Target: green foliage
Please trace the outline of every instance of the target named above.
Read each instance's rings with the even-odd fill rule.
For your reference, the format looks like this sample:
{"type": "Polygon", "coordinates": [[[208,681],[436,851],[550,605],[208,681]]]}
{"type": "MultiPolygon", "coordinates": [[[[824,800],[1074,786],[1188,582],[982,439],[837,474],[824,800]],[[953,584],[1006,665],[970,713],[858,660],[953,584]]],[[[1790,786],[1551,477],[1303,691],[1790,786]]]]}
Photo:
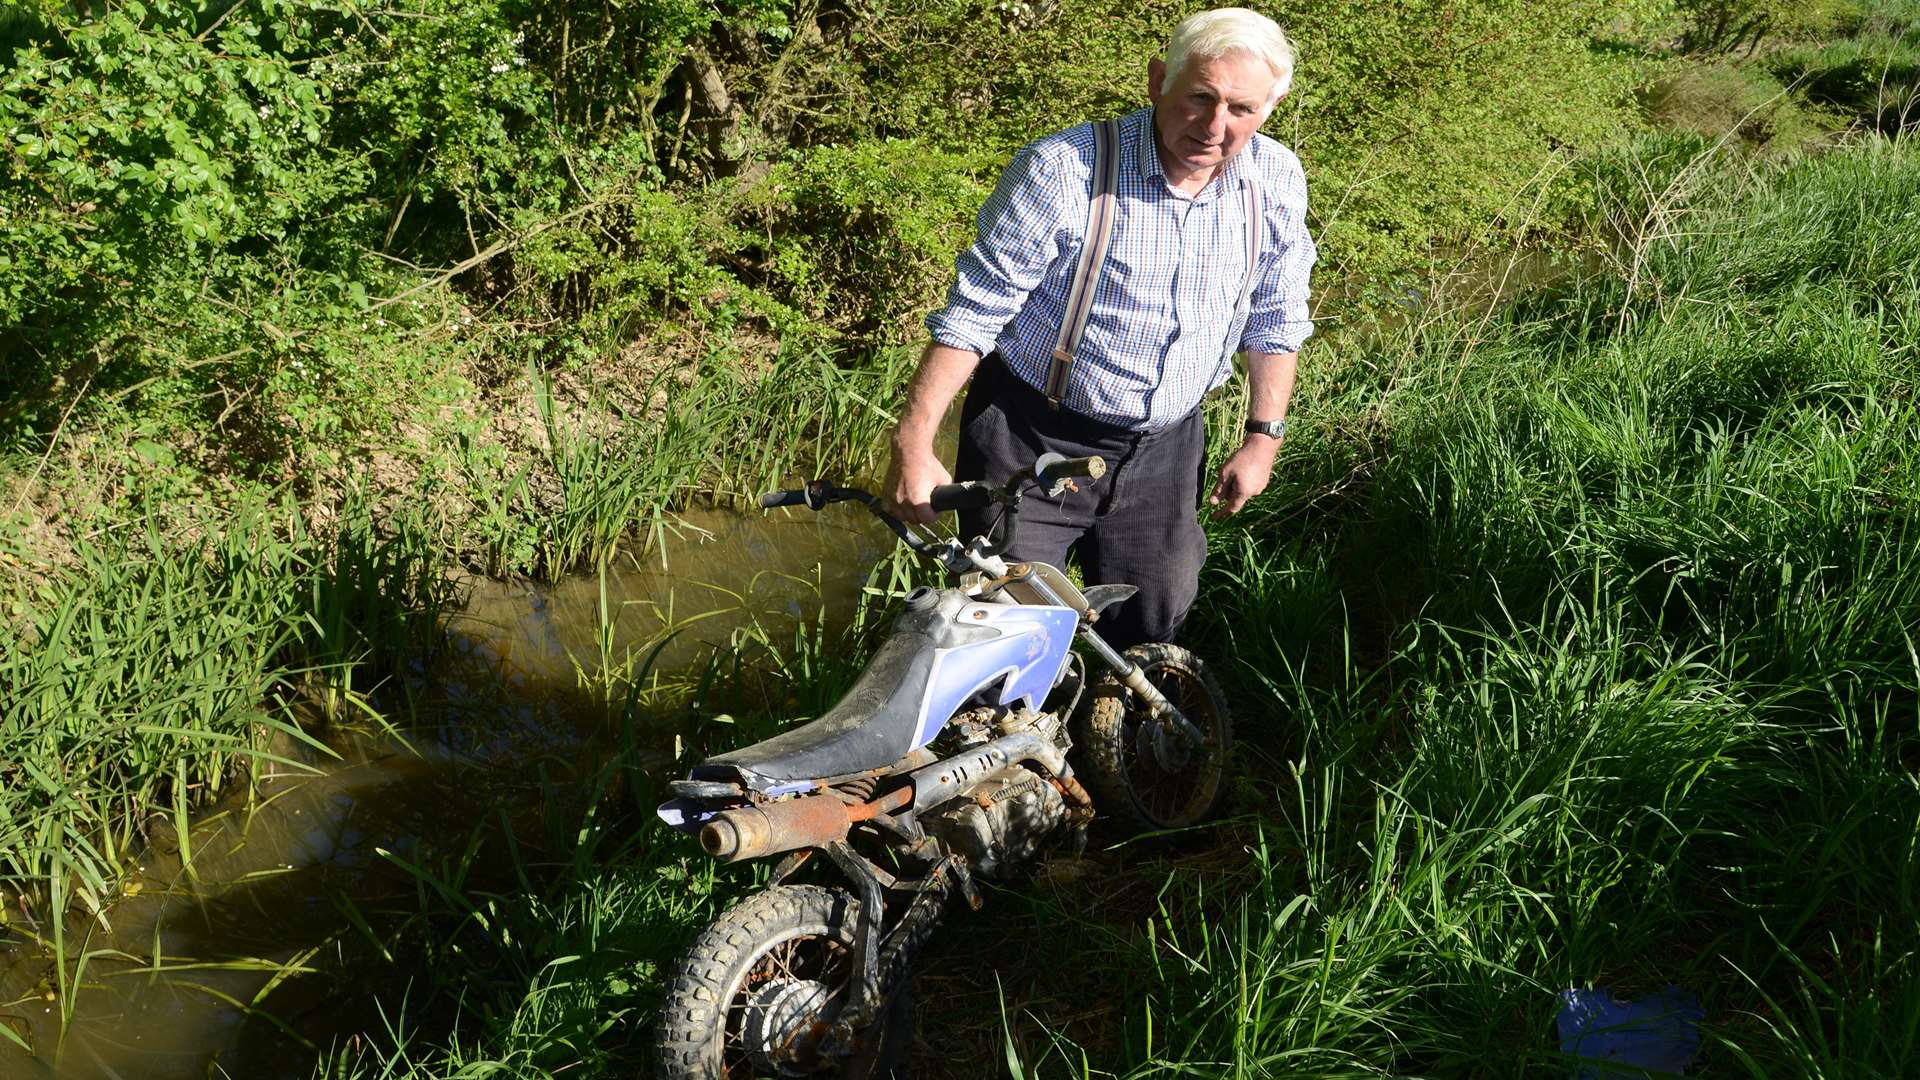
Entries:
{"type": "Polygon", "coordinates": [[[1769,55],[1765,62],[1776,77],[1801,87],[1808,99],[1839,110],[1861,123],[1891,135],[1920,122],[1920,8],[1862,15],[1851,36],[1831,41],[1794,45],[1769,55]]]}
{"type": "Polygon", "coordinates": [[[83,20],[60,14],[15,47],[0,93],[0,122],[7,130],[7,156],[0,196],[0,324],[17,328],[32,354],[9,364],[0,392],[30,406],[8,420],[32,419],[33,393],[143,304],[175,305],[188,298],[182,276],[191,269],[195,278],[207,257],[240,245],[282,243],[303,220],[329,212],[354,189],[358,166],[326,153],[319,144],[330,115],[328,91],[278,52],[275,36],[264,23],[285,9],[272,2],[197,32],[194,9],[167,0],[126,6],[83,20]]]}
{"type": "Polygon", "coordinates": [[[1459,8],[1418,5],[1387,8],[1339,5],[1303,10],[1289,20],[1303,45],[1297,89],[1270,125],[1296,143],[1312,177],[1320,224],[1317,234],[1334,277],[1363,277],[1414,263],[1438,242],[1497,242],[1558,224],[1539,210],[1564,181],[1569,163],[1612,143],[1633,126],[1621,105],[1640,71],[1633,62],[1593,50],[1590,37],[1617,11],[1603,2],[1540,9],[1527,0],[1459,8]]]}
{"type": "Polygon", "coordinates": [[[345,506],[336,535],[315,539],[286,509],[255,502],[243,506],[226,522],[196,522],[201,539],[183,543],[156,519],[134,532],[77,545],[72,570],[0,597],[0,607],[22,647],[0,657],[0,888],[45,904],[64,917],[68,897],[97,913],[113,899],[154,811],[185,816],[235,784],[250,785],[254,761],[275,760],[296,742],[313,742],[297,725],[295,707],[308,678],[325,689],[321,703],[333,709],[354,693],[354,675],[372,660],[424,647],[446,588],[420,531],[403,527],[391,538],[376,537],[364,507],[345,506]]]}
{"type": "Polygon", "coordinates": [[[868,332],[878,324],[909,323],[908,337],[918,337],[917,319],[942,299],[956,253],[971,242],[973,218],[1002,162],[991,153],[944,152],[920,140],[885,140],[816,148],[794,162],[778,165],[766,179],[742,193],[743,207],[736,217],[745,236],[763,231],[772,238],[765,253],[768,283],[791,304],[832,325],[868,332]]]}
{"type": "Polygon", "coordinates": [[[1845,124],[1808,104],[1807,95],[1787,87],[1760,69],[1723,63],[1685,63],[1672,68],[1653,81],[1642,92],[1643,102],[1655,129],[1715,139],[1732,132],[1743,144],[1775,151],[1794,151],[1845,124]]]}
{"type": "Polygon", "coordinates": [[[1680,44],[1683,52],[1707,55],[1723,55],[1743,48],[1750,52],[1766,38],[1797,38],[1832,30],[1850,13],[1853,5],[1841,0],[1676,0],[1675,7],[1685,23],[1680,44]]]}
{"type": "Polygon", "coordinates": [[[331,140],[369,156],[383,182],[379,194],[409,196],[425,204],[450,193],[471,211],[529,179],[550,180],[549,167],[528,168],[529,158],[550,167],[552,154],[537,126],[551,88],[522,50],[526,38],[501,5],[422,0],[404,18],[386,17],[370,27],[351,11],[327,12],[294,20],[294,32],[312,52],[337,43],[339,49],[314,58],[309,68],[337,100],[340,116],[331,140]]]}
{"type": "Polygon", "coordinates": [[[794,476],[871,474],[891,418],[885,409],[909,373],[912,353],[894,349],[872,365],[846,369],[827,351],[791,346],[766,359],[764,367],[745,370],[739,357],[714,356],[690,371],[662,367],[642,389],[649,411],[621,416],[602,398],[570,411],[557,401],[547,377],[536,374],[532,392],[544,437],[541,456],[509,476],[503,459],[469,461],[477,473],[470,489],[492,495],[475,538],[490,569],[528,571],[553,579],[573,571],[604,564],[631,536],[651,534],[668,510],[688,505],[697,493],[748,494],[779,486],[794,476]]]}

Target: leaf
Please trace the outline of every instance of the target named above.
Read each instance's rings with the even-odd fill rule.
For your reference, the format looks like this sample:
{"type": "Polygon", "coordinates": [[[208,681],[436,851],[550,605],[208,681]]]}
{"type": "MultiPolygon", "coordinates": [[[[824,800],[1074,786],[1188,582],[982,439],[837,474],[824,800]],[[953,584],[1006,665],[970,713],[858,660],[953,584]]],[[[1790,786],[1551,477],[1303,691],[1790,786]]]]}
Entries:
{"type": "Polygon", "coordinates": [[[132,445],[131,450],[138,457],[151,465],[163,467],[173,465],[174,455],[171,449],[159,443],[149,440],[139,440],[132,445]]]}

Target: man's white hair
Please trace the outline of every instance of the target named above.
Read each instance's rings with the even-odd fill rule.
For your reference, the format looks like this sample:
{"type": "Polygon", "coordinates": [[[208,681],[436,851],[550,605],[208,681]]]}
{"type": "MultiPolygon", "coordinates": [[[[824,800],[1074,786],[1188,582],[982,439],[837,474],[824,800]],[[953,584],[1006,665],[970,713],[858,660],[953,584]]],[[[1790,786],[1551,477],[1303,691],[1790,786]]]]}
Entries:
{"type": "Polygon", "coordinates": [[[1198,13],[1187,18],[1176,27],[1167,46],[1162,92],[1170,93],[1182,72],[1193,59],[1214,59],[1236,52],[1247,54],[1266,63],[1274,73],[1276,79],[1267,105],[1270,109],[1289,89],[1294,69],[1294,48],[1279,26],[1269,18],[1246,8],[1221,8],[1198,13]]]}

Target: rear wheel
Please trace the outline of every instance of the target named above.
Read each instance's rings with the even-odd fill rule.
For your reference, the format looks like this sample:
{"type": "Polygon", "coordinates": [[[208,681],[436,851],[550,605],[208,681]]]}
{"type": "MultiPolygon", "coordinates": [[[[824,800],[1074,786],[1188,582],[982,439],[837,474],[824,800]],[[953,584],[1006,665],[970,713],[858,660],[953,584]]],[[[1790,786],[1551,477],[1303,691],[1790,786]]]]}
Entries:
{"type": "Polygon", "coordinates": [[[1125,654],[1205,737],[1200,746],[1152,721],[1143,703],[1109,671],[1088,688],[1075,715],[1073,737],[1080,774],[1096,798],[1098,810],[1133,831],[1151,831],[1188,826],[1207,819],[1217,807],[1226,788],[1226,759],[1231,747],[1231,717],[1224,693],[1203,662],[1187,649],[1166,643],[1150,643],[1129,648],[1125,654]]]}
{"type": "MultiPolygon", "coordinates": [[[[889,1077],[905,1043],[904,1032],[910,1020],[899,1007],[888,1007],[860,1037],[856,1054],[844,1062],[820,1061],[818,1045],[850,993],[859,902],[842,891],[807,885],[773,887],[737,903],[694,939],[670,984],[656,1034],[656,1075],[666,1080],[741,1080],[746,1077],[823,1075],[889,1077]]],[[[904,1004],[904,990],[896,993],[896,1006],[904,1004]]]]}

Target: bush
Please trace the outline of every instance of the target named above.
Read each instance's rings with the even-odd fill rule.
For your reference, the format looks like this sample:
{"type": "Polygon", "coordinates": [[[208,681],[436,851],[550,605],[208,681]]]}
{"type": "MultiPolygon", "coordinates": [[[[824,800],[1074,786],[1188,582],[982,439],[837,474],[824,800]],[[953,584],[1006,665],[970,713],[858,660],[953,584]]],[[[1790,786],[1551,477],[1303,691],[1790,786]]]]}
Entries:
{"type": "Polygon", "coordinates": [[[1808,99],[1832,108],[1862,124],[1892,134],[1920,122],[1920,18],[1903,37],[1888,32],[1870,32],[1844,40],[1790,48],[1768,57],[1768,66],[1777,78],[1797,84],[1808,99]]]}
{"type": "Polygon", "coordinates": [[[327,89],[278,52],[272,32],[246,12],[200,34],[193,7],[159,0],[150,6],[128,5],[84,21],[62,16],[20,30],[0,93],[0,123],[9,131],[0,202],[0,324],[14,329],[22,345],[0,379],[0,397],[20,404],[6,411],[6,427],[48,422],[61,403],[44,395],[50,380],[65,373],[79,385],[81,362],[94,353],[105,363],[86,373],[95,387],[114,390],[149,374],[109,343],[145,310],[172,311],[195,300],[206,259],[223,251],[285,244],[309,219],[338,213],[363,178],[357,162],[327,150],[321,140],[331,112],[327,89]]]}
{"type": "Polygon", "coordinates": [[[1683,23],[1680,46],[1684,53],[1713,56],[1723,55],[1744,48],[1750,52],[1767,38],[1796,38],[1833,30],[1847,17],[1851,6],[1843,0],[1677,0],[1676,7],[1683,23]]]}
{"type": "Polygon", "coordinates": [[[943,299],[956,254],[971,241],[973,220],[1002,162],[992,153],[942,150],[919,139],[889,139],[819,147],[775,168],[766,180],[743,193],[738,220],[744,237],[762,233],[770,238],[759,254],[765,267],[765,279],[790,305],[852,333],[918,339],[920,317],[943,299]]]}

